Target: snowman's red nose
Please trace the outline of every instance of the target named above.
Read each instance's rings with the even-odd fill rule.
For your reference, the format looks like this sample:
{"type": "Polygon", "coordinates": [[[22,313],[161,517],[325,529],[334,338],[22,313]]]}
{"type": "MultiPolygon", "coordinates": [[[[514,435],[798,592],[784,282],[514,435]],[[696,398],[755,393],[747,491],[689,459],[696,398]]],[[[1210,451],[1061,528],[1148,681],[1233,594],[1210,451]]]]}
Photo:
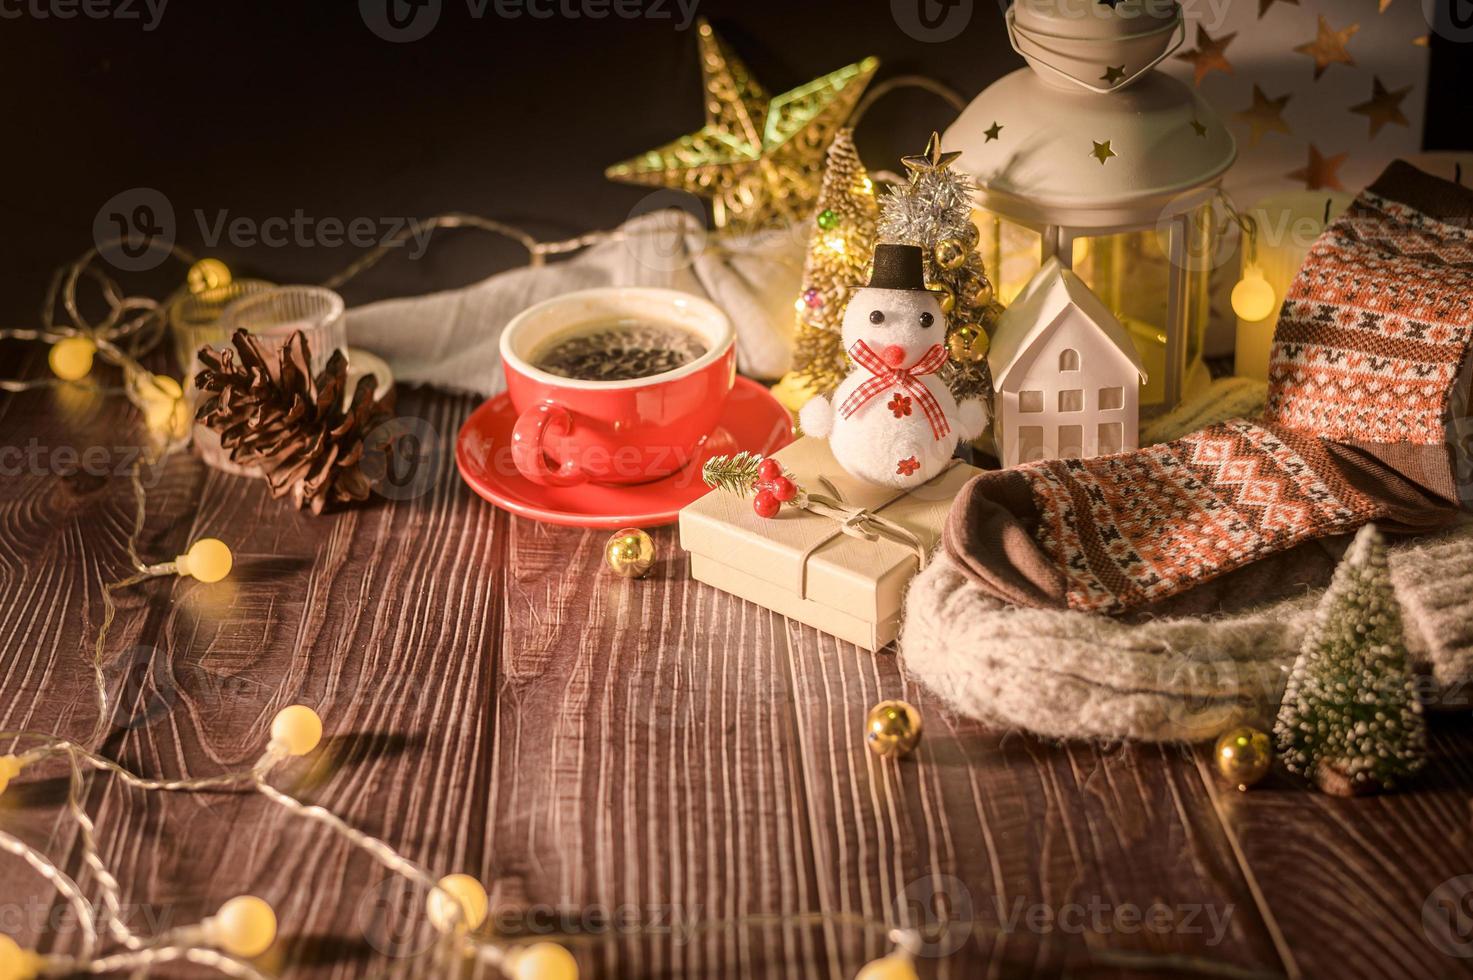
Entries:
{"type": "Polygon", "coordinates": [[[904,348],[898,345],[887,345],[880,351],[881,357],[885,363],[892,367],[899,368],[905,363],[906,355],[904,348]]]}

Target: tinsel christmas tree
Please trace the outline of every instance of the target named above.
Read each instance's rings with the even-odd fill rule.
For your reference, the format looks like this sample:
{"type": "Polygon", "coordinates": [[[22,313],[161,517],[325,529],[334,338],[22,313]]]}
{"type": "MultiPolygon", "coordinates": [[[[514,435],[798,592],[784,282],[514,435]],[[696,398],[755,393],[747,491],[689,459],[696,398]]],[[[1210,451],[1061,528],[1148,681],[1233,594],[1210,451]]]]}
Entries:
{"type": "Polygon", "coordinates": [[[1409,667],[1400,611],[1391,584],[1384,541],[1373,524],[1361,528],[1334,575],[1293,668],[1274,730],[1279,750],[1287,769],[1313,779],[1324,792],[1345,796],[1380,791],[1415,773],[1425,763],[1426,727],[1409,667]]]}
{"type": "Polygon", "coordinates": [[[973,183],[969,177],[950,168],[959,153],[942,153],[938,134],[933,133],[924,154],[902,158],[910,176],[908,186],[893,188],[880,202],[879,240],[919,246],[923,249],[927,286],[939,293],[942,307],[948,318],[948,382],[955,397],[991,397],[991,381],[986,362],[990,331],[1003,309],[994,299],[992,286],[985,272],[978,248],[979,234],[971,219],[973,183]]]}
{"type": "Polygon", "coordinates": [[[849,366],[840,335],[842,318],[850,290],[866,282],[874,251],[876,226],[879,212],[872,184],[855,150],[851,129],[839,129],[828,151],[805,262],[802,287],[797,306],[793,373],[820,395],[829,393],[848,374],[849,366]]]}

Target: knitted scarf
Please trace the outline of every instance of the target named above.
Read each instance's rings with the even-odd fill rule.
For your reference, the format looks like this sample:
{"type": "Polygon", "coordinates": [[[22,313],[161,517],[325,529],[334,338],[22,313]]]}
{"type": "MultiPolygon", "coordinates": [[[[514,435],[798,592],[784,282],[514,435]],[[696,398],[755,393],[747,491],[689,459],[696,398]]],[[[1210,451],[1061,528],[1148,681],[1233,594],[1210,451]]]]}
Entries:
{"type": "Polygon", "coordinates": [[[1167,443],[1112,456],[1046,461],[979,475],[962,488],[942,537],[947,554],[983,590],[1009,603],[1115,614],[1144,607],[1314,538],[1351,531],[1370,520],[1391,532],[1420,532],[1450,524],[1458,513],[1458,490],[1449,433],[1453,412],[1467,410],[1461,374],[1473,335],[1473,192],[1396,162],[1318,239],[1285,299],[1271,356],[1268,404],[1262,419],[1231,419],[1167,443]]]}

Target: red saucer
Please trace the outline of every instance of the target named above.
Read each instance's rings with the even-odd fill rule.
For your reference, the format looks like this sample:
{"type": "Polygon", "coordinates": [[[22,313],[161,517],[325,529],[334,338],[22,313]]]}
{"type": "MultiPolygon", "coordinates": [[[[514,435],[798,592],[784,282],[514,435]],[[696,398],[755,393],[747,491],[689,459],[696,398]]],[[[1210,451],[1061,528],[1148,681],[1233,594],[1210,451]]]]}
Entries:
{"type": "Polygon", "coordinates": [[[457,436],[455,458],[461,477],[476,493],[501,508],[541,522],[594,528],[651,527],[675,522],[680,509],[709,492],[700,477],[701,466],[710,456],[746,450],[766,455],[792,442],[792,418],[762,385],[739,376],[727,401],[721,422],[691,466],[665,479],[633,486],[606,486],[589,483],[571,487],[546,487],[528,481],[517,471],[510,455],[510,433],[517,416],[505,392],[481,405],[466,421],[457,436]]]}

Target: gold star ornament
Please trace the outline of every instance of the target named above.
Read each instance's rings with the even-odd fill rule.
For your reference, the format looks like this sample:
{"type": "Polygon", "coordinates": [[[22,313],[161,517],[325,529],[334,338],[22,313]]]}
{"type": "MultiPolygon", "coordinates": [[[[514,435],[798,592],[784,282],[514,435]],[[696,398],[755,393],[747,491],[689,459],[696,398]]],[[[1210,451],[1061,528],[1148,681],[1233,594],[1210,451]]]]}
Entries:
{"type": "Polygon", "coordinates": [[[1219,39],[1213,39],[1198,23],[1196,35],[1196,47],[1192,50],[1176,56],[1181,60],[1192,62],[1194,69],[1194,84],[1199,86],[1207,74],[1213,70],[1218,70],[1230,75],[1234,73],[1234,68],[1225,55],[1226,48],[1236,38],[1236,33],[1227,34],[1219,39]]]}
{"type": "Polygon", "coordinates": [[[1308,149],[1308,161],[1305,167],[1287,174],[1288,179],[1303,181],[1307,190],[1329,189],[1340,190],[1344,189],[1338,177],[1338,170],[1347,158],[1347,152],[1328,157],[1323,156],[1315,145],[1311,144],[1308,149]]]}
{"type": "Polygon", "coordinates": [[[1352,37],[1359,29],[1359,23],[1353,23],[1343,30],[1335,31],[1324,16],[1320,15],[1318,19],[1317,35],[1315,40],[1295,47],[1293,51],[1312,57],[1315,62],[1314,79],[1318,80],[1331,64],[1338,63],[1353,66],[1355,62],[1346,47],[1352,37]]]}
{"type": "Polygon", "coordinates": [[[1102,141],[1093,141],[1093,148],[1090,155],[1096,158],[1103,167],[1108,159],[1117,156],[1111,147],[1111,140],[1102,141]]]}
{"type": "Polygon", "coordinates": [[[1251,129],[1249,147],[1258,145],[1264,135],[1269,132],[1291,134],[1290,127],[1281,116],[1292,95],[1287,94],[1274,98],[1268,98],[1258,85],[1254,83],[1252,94],[1252,104],[1249,108],[1234,113],[1234,118],[1248,125],[1251,129]]]}
{"type": "Polygon", "coordinates": [[[933,131],[929,138],[924,154],[902,157],[902,163],[910,171],[917,174],[948,169],[961,155],[960,151],[943,152],[941,149],[939,133],[933,131]]]}
{"type": "Polygon", "coordinates": [[[869,57],[777,96],[771,97],[703,18],[697,28],[707,123],[699,130],[606,169],[606,177],[619,181],[681,190],[712,199],[715,226],[749,230],[805,219],[818,197],[824,154],[836,130],[844,124],[878,67],[878,60],[869,57]]]}
{"type": "Polygon", "coordinates": [[[1369,120],[1370,130],[1370,138],[1374,139],[1384,125],[1393,124],[1408,127],[1409,123],[1399,105],[1411,91],[1412,85],[1392,92],[1386,89],[1379,77],[1373,76],[1373,90],[1371,99],[1350,108],[1350,112],[1367,116],[1369,120]]]}

